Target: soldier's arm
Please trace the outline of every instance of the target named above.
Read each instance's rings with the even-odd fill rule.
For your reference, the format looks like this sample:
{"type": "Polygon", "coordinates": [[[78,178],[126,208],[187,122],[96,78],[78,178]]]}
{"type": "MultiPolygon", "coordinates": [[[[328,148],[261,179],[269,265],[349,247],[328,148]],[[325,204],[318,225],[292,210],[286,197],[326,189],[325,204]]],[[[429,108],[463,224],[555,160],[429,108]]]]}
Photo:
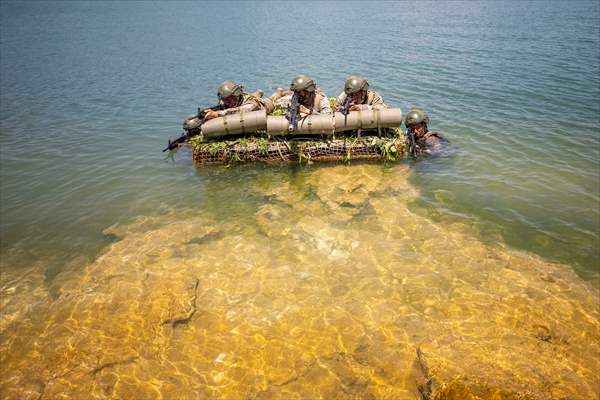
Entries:
{"type": "Polygon", "coordinates": [[[336,105],[336,109],[337,111],[341,111],[343,108],[346,97],[346,96],[345,92],[341,91],[343,92],[337,97],[336,105]]]}
{"type": "Polygon", "coordinates": [[[272,101],[273,100],[275,107],[279,107],[287,110],[290,106],[292,95],[291,93],[286,93],[279,97],[271,96],[272,101]]]}
{"type": "Polygon", "coordinates": [[[323,114],[331,114],[332,112],[327,95],[323,92],[321,92],[321,98],[319,104],[319,108],[318,113],[323,114]]]}
{"type": "Polygon", "coordinates": [[[371,97],[368,102],[368,104],[363,104],[359,106],[361,110],[370,110],[383,109],[387,108],[387,106],[383,101],[382,97],[376,92],[369,92],[368,96],[371,97]]]}
{"type": "Polygon", "coordinates": [[[259,109],[260,107],[260,103],[255,99],[247,99],[241,106],[227,109],[219,111],[219,116],[229,115],[231,114],[240,113],[241,111],[248,112],[254,111],[259,109]]]}
{"type": "Polygon", "coordinates": [[[370,104],[371,108],[369,109],[382,109],[387,108],[387,106],[384,102],[382,97],[376,92],[374,92],[374,96],[372,101],[370,104]]]}

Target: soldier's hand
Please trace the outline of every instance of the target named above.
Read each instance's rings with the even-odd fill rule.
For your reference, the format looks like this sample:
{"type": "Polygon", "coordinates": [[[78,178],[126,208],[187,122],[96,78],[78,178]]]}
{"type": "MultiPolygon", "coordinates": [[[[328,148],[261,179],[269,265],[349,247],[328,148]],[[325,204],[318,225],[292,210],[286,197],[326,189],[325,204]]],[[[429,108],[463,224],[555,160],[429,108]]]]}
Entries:
{"type": "Polygon", "coordinates": [[[310,114],[311,112],[311,110],[306,107],[302,105],[299,105],[299,111],[302,113],[306,114],[310,114]]]}
{"type": "Polygon", "coordinates": [[[349,110],[351,111],[368,110],[369,108],[369,106],[364,104],[354,104],[350,106],[349,110]]]}
{"type": "Polygon", "coordinates": [[[219,117],[219,115],[216,111],[212,110],[207,110],[204,119],[207,120],[213,119],[219,117]]]}

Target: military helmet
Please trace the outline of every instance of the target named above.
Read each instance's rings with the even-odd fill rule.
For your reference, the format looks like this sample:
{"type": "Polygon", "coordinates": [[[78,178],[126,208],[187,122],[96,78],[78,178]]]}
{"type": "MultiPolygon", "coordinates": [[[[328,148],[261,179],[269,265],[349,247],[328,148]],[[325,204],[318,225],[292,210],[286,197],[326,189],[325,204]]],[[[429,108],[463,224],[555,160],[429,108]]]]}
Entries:
{"type": "Polygon", "coordinates": [[[346,80],[344,88],[344,92],[348,95],[361,91],[368,91],[369,87],[368,82],[364,79],[360,77],[356,76],[351,76],[346,80]]]}
{"type": "Polygon", "coordinates": [[[316,89],[316,85],[312,79],[306,75],[301,74],[295,77],[290,86],[291,91],[298,91],[305,90],[313,93],[316,89]]]}
{"type": "Polygon", "coordinates": [[[426,125],[430,122],[428,115],[423,111],[418,109],[411,109],[407,114],[405,120],[405,125],[408,127],[423,123],[426,125]]]}
{"type": "Polygon", "coordinates": [[[238,96],[242,95],[243,91],[243,87],[231,81],[222,82],[218,88],[218,98],[222,100],[223,99],[232,96],[238,96]]]}

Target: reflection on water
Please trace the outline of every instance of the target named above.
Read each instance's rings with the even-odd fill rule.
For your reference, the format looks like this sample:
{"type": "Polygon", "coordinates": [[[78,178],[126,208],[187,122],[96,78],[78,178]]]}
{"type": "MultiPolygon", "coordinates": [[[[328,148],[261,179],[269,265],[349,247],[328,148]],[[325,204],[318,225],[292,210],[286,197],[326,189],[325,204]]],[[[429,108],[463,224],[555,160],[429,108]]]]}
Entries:
{"type": "Polygon", "coordinates": [[[104,398],[358,399],[473,398],[596,398],[600,392],[600,317],[595,289],[576,276],[568,266],[548,263],[532,255],[481,243],[467,226],[437,224],[410,211],[408,204],[416,195],[405,165],[386,169],[378,165],[336,165],[306,171],[301,178],[282,184],[256,180],[253,189],[261,206],[242,218],[216,221],[213,213],[174,211],[160,218],[145,218],[105,231],[120,238],[98,259],[82,271],[61,274],[47,284],[41,265],[14,272],[3,270],[0,281],[2,315],[0,321],[0,395],[3,399],[104,398]]]}

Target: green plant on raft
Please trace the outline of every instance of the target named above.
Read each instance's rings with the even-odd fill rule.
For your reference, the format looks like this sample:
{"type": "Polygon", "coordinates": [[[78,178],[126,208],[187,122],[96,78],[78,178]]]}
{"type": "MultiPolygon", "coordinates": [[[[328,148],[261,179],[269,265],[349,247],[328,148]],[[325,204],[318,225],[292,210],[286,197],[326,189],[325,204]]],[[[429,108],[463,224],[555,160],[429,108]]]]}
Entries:
{"type": "Polygon", "coordinates": [[[241,161],[241,160],[239,156],[236,152],[232,152],[228,162],[227,167],[233,166],[234,165],[241,161]]]}
{"type": "Polygon", "coordinates": [[[303,151],[299,151],[298,154],[298,156],[299,164],[307,163],[305,164],[308,165],[312,164],[311,157],[310,153],[304,153],[303,151]]]}
{"type": "Polygon", "coordinates": [[[346,155],[343,161],[349,163],[351,159],[352,155],[352,149],[354,145],[355,145],[359,138],[351,136],[347,138],[347,142],[350,142],[350,145],[345,147],[347,147],[346,155]]]}
{"type": "Polygon", "coordinates": [[[331,97],[327,100],[329,101],[330,108],[331,106],[332,111],[335,111],[337,104],[337,99],[335,97],[331,97]]]}
{"type": "Polygon", "coordinates": [[[311,155],[309,152],[305,152],[306,148],[311,146],[310,142],[302,144],[298,144],[296,147],[296,153],[298,157],[299,164],[304,164],[309,165],[313,163],[311,160],[311,155]]]}
{"type": "Polygon", "coordinates": [[[225,152],[227,148],[227,144],[223,142],[207,142],[209,143],[204,143],[200,144],[201,151],[202,150],[207,152],[212,156],[214,156],[220,152],[225,152]]]}
{"type": "Polygon", "coordinates": [[[202,133],[201,133],[198,135],[193,137],[188,141],[193,150],[194,150],[203,142],[204,138],[202,133]]]}
{"type": "Polygon", "coordinates": [[[255,143],[259,152],[260,156],[267,156],[269,152],[270,145],[270,141],[266,138],[258,138],[255,143]]]}
{"type": "Polygon", "coordinates": [[[283,116],[286,114],[286,110],[280,106],[276,106],[273,111],[269,114],[267,115],[272,116],[283,116]]]}
{"type": "Polygon", "coordinates": [[[246,138],[239,138],[236,143],[246,152],[248,151],[248,145],[253,142],[252,141],[246,138]]]}
{"type": "Polygon", "coordinates": [[[395,141],[391,141],[380,138],[373,138],[370,144],[372,147],[376,147],[380,151],[382,159],[387,162],[396,161],[398,158],[399,153],[398,148],[395,141]]]}

